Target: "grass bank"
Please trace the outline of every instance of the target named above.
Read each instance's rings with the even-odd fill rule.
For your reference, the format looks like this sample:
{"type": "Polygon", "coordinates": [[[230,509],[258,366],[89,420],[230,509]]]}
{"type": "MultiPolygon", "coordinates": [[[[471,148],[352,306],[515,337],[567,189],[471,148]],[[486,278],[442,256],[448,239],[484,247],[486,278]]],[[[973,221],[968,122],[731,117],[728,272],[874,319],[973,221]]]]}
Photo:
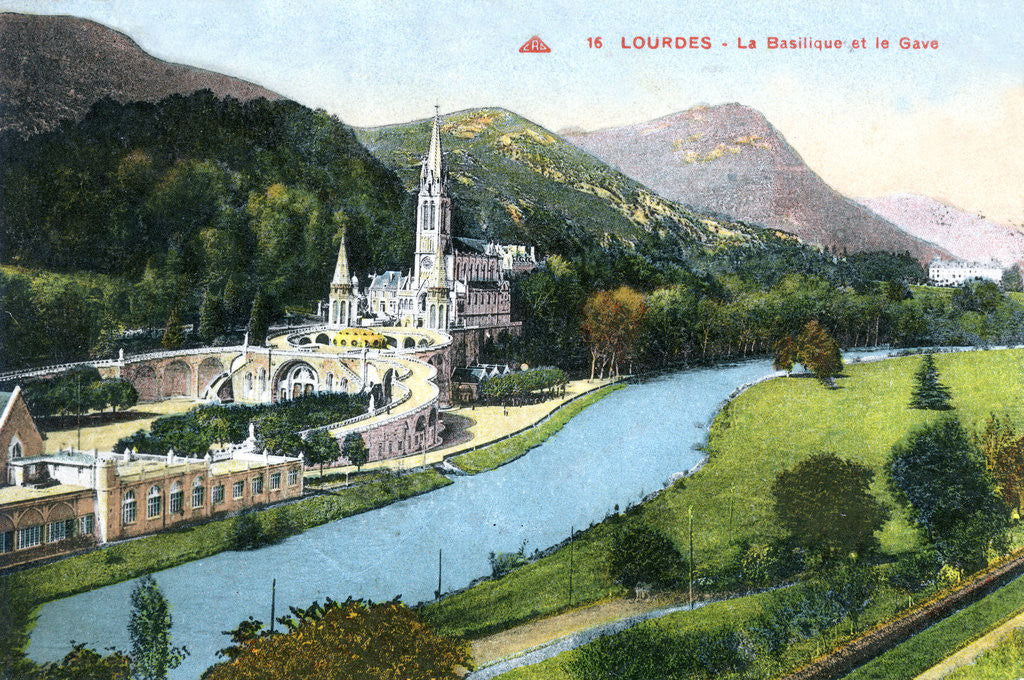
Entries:
{"type": "Polygon", "coordinates": [[[585,409],[614,391],[623,388],[622,383],[602,388],[560,407],[542,423],[526,431],[477,450],[457,455],[449,459],[451,463],[469,474],[476,474],[492,470],[524,455],[564,427],[566,423],[585,409]]]}
{"type": "MultiPolygon", "coordinates": [[[[17,601],[11,605],[11,611],[1,612],[8,619],[9,641],[16,641],[16,647],[22,647],[33,622],[35,608],[47,602],[109,585],[233,549],[234,518],[225,518],[128,541],[40,566],[29,568],[0,577],[0,593],[18,593],[17,601]]],[[[451,484],[450,480],[433,470],[375,479],[364,484],[302,499],[297,502],[259,511],[256,515],[269,540],[278,540],[328,522],[370,510],[451,484]]],[[[0,649],[3,653],[10,653],[10,649],[0,649]]]]}
{"type": "Polygon", "coordinates": [[[1003,680],[1010,678],[1019,677],[1024,666],[1024,630],[1019,630],[1012,633],[995,647],[977,657],[973,664],[961,668],[946,676],[948,680],[1003,680]]]}
{"type": "MultiPolygon", "coordinates": [[[[659,528],[681,549],[687,546],[687,509],[692,507],[694,518],[694,547],[697,573],[704,590],[714,593],[719,576],[734,568],[747,543],[765,543],[783,534],[772,515],[770,487],[777,474],[818,452],[831,452],[866,465],[877,472],[871,491],[891,503],[882,470],[892,445],[917,425],[942,417],[942,413],[907,408],[918,357],[904,357],[880,362],[849,365],[836,390],[827,390],[811,378],[782,378],[755,385],[732,402],[716,417],[709,435],[709,461],[697,475],[681,481],[629,514],[625,521],[642,523],[659,528]]],[[[425,617],[443,629],[472,639],[568,608],[569,551],[565,547],[502,578],[484,582],[424,608],[425,617]]],[[[1016,378],[1024,350],[937,354],[936,361],[942,379],[951,389],[956,413],[970,431],[991,411],[1008,414],[1019,425],[1024,419],[1024,382],[1016,378]]],[[[581,534],[574,544],[573,573],[574,606],[625,592],[610,578],[606,561],[614,529],[606,521],[581,534]]],[[[896,511],[881,535],[883,549],[893,554],[918,548],[919,538],[902,513],[896,511]]]]}
{"type": "Polygon", "coordinates": [[[968,644],[1024,610],[1024,577],[1019,577],[1001,589],[939,622],[846,676],[846,680],[911,680],[968,644]]]}

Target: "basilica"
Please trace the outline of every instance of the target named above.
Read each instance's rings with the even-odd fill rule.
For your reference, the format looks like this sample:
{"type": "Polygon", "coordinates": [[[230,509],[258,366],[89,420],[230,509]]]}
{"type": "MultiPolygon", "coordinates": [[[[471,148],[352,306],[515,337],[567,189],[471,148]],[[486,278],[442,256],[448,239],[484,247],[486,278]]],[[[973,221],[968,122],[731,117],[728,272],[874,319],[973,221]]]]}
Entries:
{"type": "Polygon", "coordinates": [[[452,200],[448,190],[447,175],[440,137],[440,116],[436,113],[432,123],[428,150],[421,163],[416,219],[415,254],[411,269],[407,273],[392,271],[372,275],[365,290],[360,291],[358,279],[350,275],[345,247],[342,243],[330,289],[327,313],[328,324],[337,328],[360,325],[380,325],[427,328],[444,331],[462,328],[508,328],[512,326],[510,315],[510,276],[528,271],[536,266],[534,250],[520,245],[501,245],[474,239],[453,237],[451,233],[452,200]]]}

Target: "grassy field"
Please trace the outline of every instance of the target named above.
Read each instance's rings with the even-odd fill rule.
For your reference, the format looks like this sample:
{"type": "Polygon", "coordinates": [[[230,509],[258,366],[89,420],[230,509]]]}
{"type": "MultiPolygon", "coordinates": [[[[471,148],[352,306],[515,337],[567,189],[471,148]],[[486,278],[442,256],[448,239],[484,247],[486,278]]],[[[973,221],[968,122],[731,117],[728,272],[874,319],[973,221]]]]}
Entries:
{"type": "MultiPolygon", "coordinates": [[[[1024,578],[1018,578],[1000,590],[950,616],[846,676],[846,680],[911,680],[974,640],[978,638],[1020,612],[1024,606],[1024,578]]],[[[1018,669],[1018,674],[1011,677],[1019,677],[1023,669],[1018,669]]],[[[1003,678],[1012,676],[997,676],[1003,678]]]]}
{"type": "MultiPolygon", "coordinates": [[[[117,544],[84,554],[16,572],[0,577],[0,593],[19,593],[18,611],[5,613],[9,617],[22,620],[14,622],[19,634],[24,634],[31,625],[31,609],[46,602],[109,585],[232,549],[234,534],[234,518],[226,518],[117,544]]],[[[277,540],[318,525],[375,508],[448,485],[452,481],[432,470],[422,472],[376,479],[368,483],[258,512],[260,523],[277,540]]]]}
{"type": "Polygon", "coordinates": [[[453,464],[469,474],[476,474],[494,469],[524,455],[533,448],[539,445],[561,429],[568,421],[586,408],[614,391],[624,386],[620,384],[602,388],[567,405],[562,407],[548,420],[542,424],[518,435],[483,448],[455,456],[450,459],[453,464]]]}
{"type": "Polygon", "coordinates": [[[138,415],[130,420],[119,421],[81,428],[81,445],[79,446],[78,430],[74,428],[46,432],[45,450],[49,453],[72,447],[87,451],[95,449],[102,451],[110,451],[115,443],[122,438],[133,434],[139,430],[149,430],[154,421],[164,416],[184,413],[197,406],[197,401],[187,398],[177,398],[139,404],[125,411],[138,415]]]}
{"type": "MultiPolygon", "coordinates": [[[[836,390],[827,390],[814,380],[794,377],[777,379],[751,387],[717,416],[710,433],[708,463],[695,477],[682,481],[639,508],[633,519],[661,528],[682,549],[686,544],[687,509],[692,506],[695,520],[694,545],[698,574],[710,578],[736,559],[742,541],[763,542],[781,533],[772,518],[769,488],[779,472],[818,452],[828,451],[865,464],[880,473],[894,443],[919,424],[941,417],[941,413],[908,409],[913,373],[922,359],[908,357],[873,363],[849,365],[836,390]]],[[[487,581],[424,608],[427,618],[447,631],[474,638],[567,608],[568,551],[563,548],[496,581],[487,581]]],[[[1024,385],[1020,365],[1024,352],[1013,350],[937,355],[936,362],[943,381],[951,387],[956,412],[970,432],[992,411],[1009,414],[1017,424],[1024,423],[1024,385]]],[[[623,593],[608,575],[607,556],[613,529],[605,522],[584,533],[574,542],[574,605],[623,593]]],[[[881,536],[883,549],[895,554],[918,547],[918,536],[901,513],[896,512],[881,536]]],[[[883,475],[876,476],[872,491],[890,502],[883,475]]]]}
{"type": "Polygon", "coordinates": [[[1018,630],[1010,635],[994,648],[979,656],[973,664],[963,667],[946,676],[948,680],[1005,680],[1009,678],[1020,678],[1024,672],[1024,630],[1018,630]]]}

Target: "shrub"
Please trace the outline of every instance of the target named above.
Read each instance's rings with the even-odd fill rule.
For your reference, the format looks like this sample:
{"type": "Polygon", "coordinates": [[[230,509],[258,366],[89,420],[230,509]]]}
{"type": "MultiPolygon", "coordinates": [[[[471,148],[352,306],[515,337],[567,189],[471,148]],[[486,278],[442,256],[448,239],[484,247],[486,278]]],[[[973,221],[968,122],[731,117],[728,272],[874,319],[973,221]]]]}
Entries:
{"type": "Polygon", "coordinates": [[[673,543],[657,529],[638,523],[630,522],[624,525],[620,525],[613,539],[610,555],[609,566],[612,578],[626,587],[633,588],[640,584],[646,584],[662,587],[671,587],[682,582],[686,571],[686,563],[673,543]]]}

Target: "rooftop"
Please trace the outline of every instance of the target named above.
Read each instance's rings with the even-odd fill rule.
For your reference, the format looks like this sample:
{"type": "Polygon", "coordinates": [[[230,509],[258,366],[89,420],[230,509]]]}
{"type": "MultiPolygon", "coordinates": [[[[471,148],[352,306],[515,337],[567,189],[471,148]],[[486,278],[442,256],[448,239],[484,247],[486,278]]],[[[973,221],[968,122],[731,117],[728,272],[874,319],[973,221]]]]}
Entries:
{"type": "Polygon", "coordinates": [[[60,484],[43,488],[37,488],[18,486],[6,486],[0,487],[0,506],[13,503],[86,491],[93,491],[87,487],[72,485],[60,484]]]}

